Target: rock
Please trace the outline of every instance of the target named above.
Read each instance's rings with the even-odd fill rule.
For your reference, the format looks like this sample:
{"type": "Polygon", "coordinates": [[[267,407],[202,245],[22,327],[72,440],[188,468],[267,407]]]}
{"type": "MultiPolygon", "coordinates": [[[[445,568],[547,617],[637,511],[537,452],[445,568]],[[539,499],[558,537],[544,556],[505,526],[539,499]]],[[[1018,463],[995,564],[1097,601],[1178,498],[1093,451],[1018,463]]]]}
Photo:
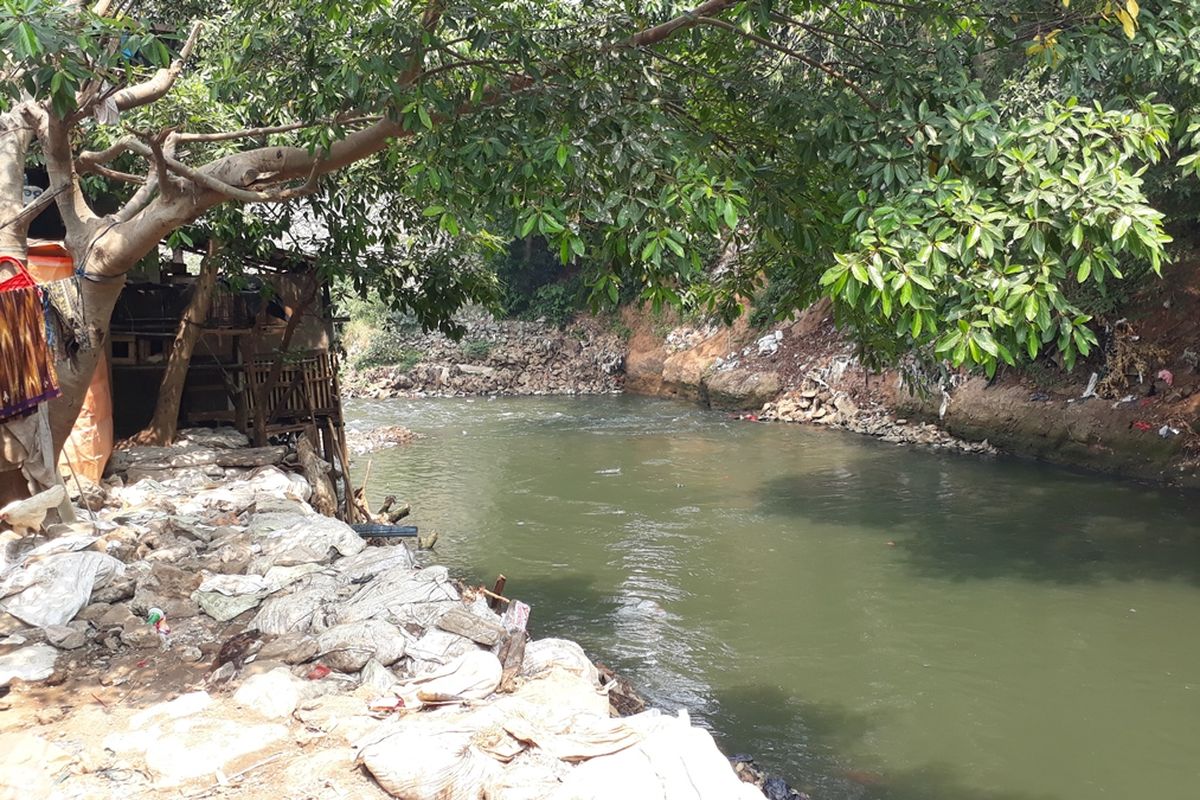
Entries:
{"type": "Polygon", "coordinates": [[[279,660],[286,664],[294,665],[307,662],[316,658],[320,651],[320,647],[316,639],[310,636],[295,634],[286,634],[263,644],[258,656],[265,660],[279,660]]]}
{"type": "Polygon", "coordinates": [[[453,607],[439,618],[436,624],[442,630],[457,634],[489,647],[496,645],[505,634],[505,629],[496,621],[475,614],[462,605],[453,607]]]}
{"type": "Polygon", "coordinates": [[[132,613],[127,605],[122,604],[108,606],[108,610],[103,613],[95,622],[98,628],[105,629],[116,627],[124,627],[129,621],[138,619],[132,613]]]}
{"type": "Polygon", "coordinates": [[[180,619],[194,616],[199,613],[199,607],[191,598],[192,593],[198,588],[202,576],[165,563],[157,562],[152,564],[148,573],[139,580],[130,606],[134,614],[144,617],[153,606],[162,609],[168,619],[180,619]]]}
{"type": "Polygon", "coordinates": [[[321,661],[332,669],[347,673],[359,672],[372,657],[385,666],[394,663],[405,655],[405,639],[397,627],[381,620],[370,619],[363,621],[337,625],[321,633],[318,639],[321,661]]]}
{"type": "Polygon", "coordinates": [[[59,653],[53,646],[46,644],[35,644],[12,652],[0,657],[0,687],[7,686],[14,679],[30,682],[43,680],[53,674],[56,661],[59,653]]]}
{"type": "Polygon", "coordinates": [[[116,603],[128,600],[134,596],[136,585],[136,576],[128,573],[124,575],[113,578],[107,585],[94,589],[90,598],[92,603],[116,603]]]}
{"type": "Polygon", "coordinates": [[[237,671],[237,667],[231,662],[227,662],[222,664],[209,675],[207,680],[211,685],[218,686],[231,680],[237,671]]]}
{"type": "Polygon", "coordinates": [[[68,650],[78,649],[87,643],[87,634],[90,628],[86,621],[77,620],[65,625],[48,626],[44,630],[47,641],[59,649],[68,650]]]}
{"type": "Polygon", "coordinates": [[[234,702],[252,709],[265,718],[277,718],[290,716],[300,702],[304,683],[285,668],[280,667],[263,674],[254,675],[246,680],[233,695],[234,702]]]}
{"type": "Polygon", "coordinates": [[[154,648],[160,646],[160,637],[154,627],[136,618],[132,618],[124,626],[120,636],[121,641],[128,646],[140,649],[154,648]]]}
{"type": "Polygon", "coordinates": [[[856,417],[859,413],[859,408],[848,396],[842,395],[838,395],[834,400],[834,406],[839,413],[843,418],[850,419],[856,417]]]}
{"type": "Polygon", "coordinates": [[[781,383],[777,372],[761,372],[743,368],[736,368],[725,371],[718,371],[703,378],[701,387],[709,405],[714,408],[730,410],[759,409],[764,403],[772,399],[780,392],[781,383]]]}
{"type": "Polygon", "coordinates": [[[203,656],[202,652],[198,647],[187,645],[178,649],[178,653],[181,660],[188,663],[194,663],[200,661],[203,656]]]}
{"type": "Polygon", "coordinates": [[[113,608],[112,604],[97,602],[87,606],[76,615],[76,620],[92,621],[97,622],[105,616],[113,608]]]}

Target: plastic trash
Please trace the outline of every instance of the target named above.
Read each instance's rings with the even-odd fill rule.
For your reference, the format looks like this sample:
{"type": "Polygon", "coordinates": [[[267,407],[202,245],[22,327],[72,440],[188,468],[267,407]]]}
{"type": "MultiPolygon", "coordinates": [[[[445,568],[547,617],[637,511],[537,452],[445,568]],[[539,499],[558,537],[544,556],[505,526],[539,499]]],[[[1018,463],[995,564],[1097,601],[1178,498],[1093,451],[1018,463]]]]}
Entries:
{"type": "Polygon", "coordinates": [[[159,636],[161,644],[163,648],[169,647],[171,630],[166,618],[165,613],[160,609],[156,607],[149,609],[146,623],[153,626],[155,631],[159,636]]]}

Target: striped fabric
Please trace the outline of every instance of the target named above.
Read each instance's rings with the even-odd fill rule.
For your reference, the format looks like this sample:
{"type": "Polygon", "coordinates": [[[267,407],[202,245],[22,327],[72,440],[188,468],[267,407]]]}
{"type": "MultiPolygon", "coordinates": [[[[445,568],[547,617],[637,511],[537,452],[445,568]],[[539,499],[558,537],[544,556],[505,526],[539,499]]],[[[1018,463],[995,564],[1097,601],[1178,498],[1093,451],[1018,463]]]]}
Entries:
{"type": "Polygon", "coordinates": [[[47,342],[41,295],[20,264],[5,258],[6,266],[14,264],[21,270],[17,277],[0,282],[0,421],[30,411],[41,403],[61,395],[47,342]]]}

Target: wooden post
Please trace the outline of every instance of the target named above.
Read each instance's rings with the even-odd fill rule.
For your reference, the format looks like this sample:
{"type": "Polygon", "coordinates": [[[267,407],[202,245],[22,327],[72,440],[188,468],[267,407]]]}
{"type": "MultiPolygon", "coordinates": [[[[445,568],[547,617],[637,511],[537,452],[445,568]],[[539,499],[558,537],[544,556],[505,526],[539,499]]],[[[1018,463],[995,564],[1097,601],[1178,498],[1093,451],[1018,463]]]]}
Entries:
{"type": "Polygon", "coordinates": [[[506,576],[500,573],[495,583],[488,602],[489,607],[493,610],[498,610],[500,601],[499,599],[503,594],[506,583],[506,576]]]}

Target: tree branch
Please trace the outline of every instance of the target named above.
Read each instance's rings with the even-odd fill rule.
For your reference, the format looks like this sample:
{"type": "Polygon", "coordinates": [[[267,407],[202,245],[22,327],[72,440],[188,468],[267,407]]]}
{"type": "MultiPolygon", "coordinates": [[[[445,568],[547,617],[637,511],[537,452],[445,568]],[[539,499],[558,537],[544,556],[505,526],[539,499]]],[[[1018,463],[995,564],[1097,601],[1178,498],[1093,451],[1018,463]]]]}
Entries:
{"type": "Polygon", "coordinates": [[[703,20],[721,12],[735,4],[735,0],[708,0],[699,6],[686,13],[654,27],[635,34],[624,43],[624,47],[640,47],[661,42],[679,30],[691,28],[703,20]]]}
{"type": "MultiPolygon", "coordinates": [[[[198,217],[211,207],[230,199],[246,202],[274,202],[311,192],[320,177],[383,150],[391,140],[414,136],[418,131],[406,130],[392,119],[382,118],[365,128],[351,133],[319,153],[299,147],[269,146],[224,156],[196,170],[170,157],[164,159],[169,170],[194,182],[199,192],[179,193],[169,198],[160,195],[135,214],[112,223],[92,240],[95,254],[89,267],[95,274],[107,276],[121,274],[128,266],[128,261],[145,253],[168,232],[198,217]],[[267,192],[245,188],[267,182],[277,184],[304,179],[303,185],[267,192]]],[[[707,0],[692,11],[634,35],[613,47],[637,48],[657,44],[678,31],[694,27],[705,15],[718,13],[734,5],[735,0],[707,0]]],[[[525,75],[511,78],[504,89],[490,90],[480,101],[463,104],[442,119],[467,114],[495,105],[537,84],[533,77],[525,75]]],[[[443,0],[431,0],[422,19],[423,28],[432,33],[441,18],[443,0]]],[[[396,79],[401,86],[410,85],[421,76],[421,53],[415,49],[411,66],[396,79]]],[[[149,158],[149,148],[138,141],[126,141],[124,146],[149,158]]],[[[90,156],[97,162],[115,148],[90,156]]]]}
{"type": "Polygon", "coordinates": [[[130,150],[129,143],[133,140],[129,137],[125,137],[104,150],[100,151],[82,151],[76,159],[80,169],[86,170],[95,165],[108,163],[114,160],[123,153],[130,150]]]}
{"type": "Polygon", "coordinates": [[[81,192],[71,148],[68,123],[46,109],[35,106],[29,109],[27,118],[36,123],[48,174],[52,185],[68,185],[68,189],[56,197],[57,206],[67,231],[68,240],[86,237],[86,230],[97,218],[81,192]]]}
{"type": "Polygon", "coordinates": [[[109,179],[132,184],[146,185],[147,181],[144,177],[106,167],[102,165],[97,164],[95,165],[90,165],[80,170],[81,174],[93,173],[109,179]]]}
{"type": "Polygon", "coordinates": [[[178,58],[174,59],[169,66],[158,70],[153,77],[142,83],[124,89],[113,95],[118,111],[124,111],[151,103],[160,99],[170,91],[194,49],[202,28],[202,23],[197,21],[193,25],[178,58]]]}
{"type": "Polygon", "coordinates": [[[52,189],[45,191],[29,204],[25,206],[14,216],[0,223],[0,231],[16,223],[26,220],[32,220],[51,204],[57,196],[68,189],[70,185],[62,184],[52,189]]]}
{"type": "Polygon", "coordinates": [[[723,20],[707,17],[698,19],[698,23],[721,28],[768,48],[784,54],[821,71],[850,88],[868,107],[875,111],[880,111],[879,106],[867,96],[860,86],[849,78],[826,65],[803,54],[772,41],[745,31],[723,20]]]}
{"type": "MultiPolygon", "coordinates": [[[[24,218],[20,215],[24,206],[23,187],[25,182],[24,171],[28,150],[33,138],[35,127],[26,117],[22,106],[0,115],[0,213],[7,217],[12,216],[14,221],[24,218]]],[[[20,235],[13,237],[11,234],[5,238],[20,239],[20,235]]],[[[16,247],[17,243],[7,246],[16,247]]],[[[12,223],[8,222],[5,227],[12,223]]]]}
{"type": "Polygon", "coordinates": [[[172,187],[168,173],[167,158],[163,148],[163,140],[170,134],[170,130],[164,130],[155,135],[151,135],[147,133],[138,133],[139,138],[150,149],[150,157],[154,167],[159,191],[161,193],[167,193],[171,191],[172,187]]]}
{"type": "Polygon", "coordinates": [[[176,140],[181,143],[204,142],[217,142],[234,140],[242,138],[258,138],[270,135],[292,132],[323,124],[333,124],[345,126],[377,121],[382,118],[376,114],[371,116],[360,116],[343,119],[334,118],[327,120],[319,120],[315,122],[302,122],[266,127],[249,128],[235,131],[212,133],[193,133],[183,132],[176,135],[176,140]]]}

